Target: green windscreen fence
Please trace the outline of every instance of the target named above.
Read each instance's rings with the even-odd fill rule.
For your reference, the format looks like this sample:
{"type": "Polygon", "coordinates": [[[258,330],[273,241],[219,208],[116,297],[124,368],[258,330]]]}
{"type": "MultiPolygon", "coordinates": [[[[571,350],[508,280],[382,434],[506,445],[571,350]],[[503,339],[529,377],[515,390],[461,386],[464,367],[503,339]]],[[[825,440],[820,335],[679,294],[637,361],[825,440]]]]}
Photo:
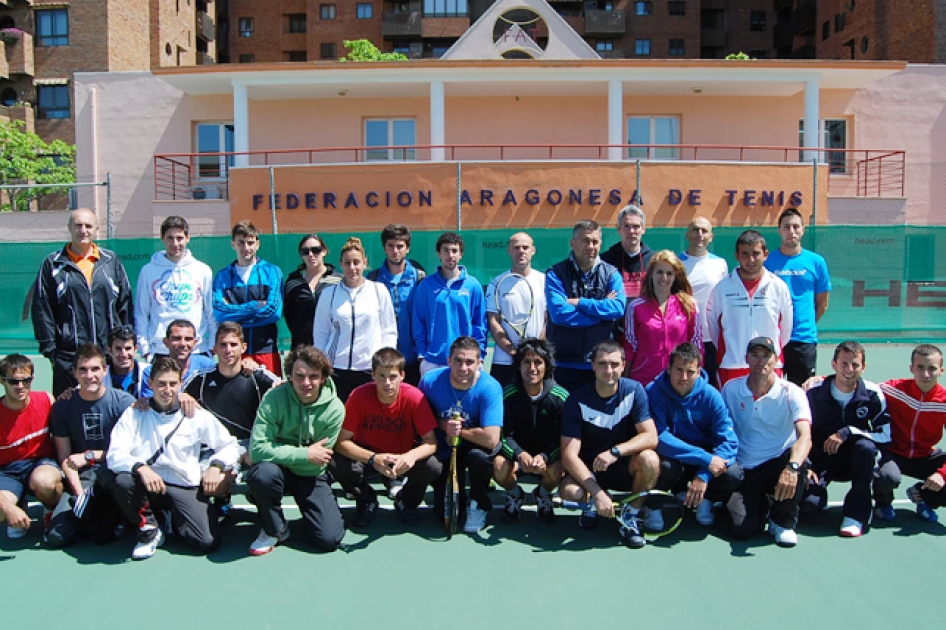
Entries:
{"type": "MultiPolygon", "coordinates": [[[[831,342],[850,338],[875,342],[936,341],[946,336],[946,256],[935,254],[941,241],[946,248],[946,226],[820,226],[807,229],[804,245],[826,257],[833,283],[829,310],[819,325],[821,340],[831,342]]],[[[0,312],[0,353],[38,351],[30,320],[28,297],[42,258],[63,244],[59,243],[9,243],[4,245],[4,304],[0,312]]],[[[495,275],[508,268],[506,241],[515,230],[463,231],[466,246],[462,264],[485,285],[495,275]]],[[[140,269],[162,245],[157,239],[118,239],[99,243],[119,253],[134,286],[140,269]]],[[[542,271],[568,254],[570,229],[530,230],[538,250],[533,265],[542,271]]],[[[297,251],[301,234],[263,235],[260,256],[280,266],[287,274],[300,263],[297,251]]],[[[228,237],[201,237],[192,239],[191,248],[194,255],[217,271],[235,259],[228,237]]],[[[643,239],[651,248],[679,251],[685,247],[682,228],[650,228],[643,239]]],[[[410,256],[430,271],[436,268],[435,243],[439,233],[414,233],[410,256]]],[[[712,250],[734,265],[734,243],[743,228],[717,228],[712,250]]],[[[359,233],[368,251],[369,267],[383,261],[382,247],[378,233],[359,233]]],[[[339,250],[348,235],[328,234],[324,237],[330,251],[326,261],[337,265],[339,250]]],[[[772,249],[778,246],[778,236],[774,229],[762,229],[772,249]]],[[[617,231],[606,227],[605,247],[617,242],[617,231]]],[[[288,340],[288,332],[283,328],[283,346],[288,340]]]]}

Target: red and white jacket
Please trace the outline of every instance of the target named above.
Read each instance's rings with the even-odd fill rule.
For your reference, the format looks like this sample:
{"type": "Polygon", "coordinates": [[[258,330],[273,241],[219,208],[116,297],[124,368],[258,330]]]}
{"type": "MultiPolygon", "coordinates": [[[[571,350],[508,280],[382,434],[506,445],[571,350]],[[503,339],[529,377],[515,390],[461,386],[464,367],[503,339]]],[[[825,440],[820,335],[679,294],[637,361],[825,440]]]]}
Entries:
{"type": "MultiPolygon", "coordinates": [[[[709,297],[706,308],[707,327],[710,341],[716,345],[719,367],[729,369],[748,368],[745,358],[749,341],[758,336],[768,337],[777,342],[780,350],[790,339],[793,323],[793,308],[791,295],[787,284],[778,277],[766,270],[752,298],[750,298],[737,269],[715,286],[709,297]]],[[[782,366],[782,355],[779,351],[777,368],[782,366]]]]}
{"type": "MultiPolygon", "coordinates": [[[[922,458],[930,455],[943,436],[943,430],[946,425],[946,388],[939,384],[924,395],[913,379],[895,379],[879,384],[886,398],[888,412],[891,418],[891,441],[889,451],[906,458],[922,458]]],[[[946,478],[946,465],[938,471],[946,478]]]]}

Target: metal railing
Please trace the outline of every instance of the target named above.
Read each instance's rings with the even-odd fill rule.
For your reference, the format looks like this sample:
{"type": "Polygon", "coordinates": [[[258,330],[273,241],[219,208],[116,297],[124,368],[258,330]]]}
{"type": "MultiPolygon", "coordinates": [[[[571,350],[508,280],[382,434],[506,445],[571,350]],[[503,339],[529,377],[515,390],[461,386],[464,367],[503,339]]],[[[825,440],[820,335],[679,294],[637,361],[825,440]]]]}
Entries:
{"type": "Polygon", "coordinates": [[[693,161],[716,162],[810,163],[803,156],[809,152],[816,154],[819,162],[828,166],[829,192],[847,196],[870,197],[905,196],[905,152],[900,150],[830,149],[806,149],[795,146],[685,144],[521,144],[394,145],[388,146],[350,146],[206,153],[163,153],[154,155],[155,200],[227,198],[230,170],[240,157],[247,166],[286,166],[293,165],[370,163],[377,164],[400,162],[409,163],[435,161],[434,154],[442,154],[445,161],[611,161],[612,149],[620,149],[622,161],[693,161]]]}

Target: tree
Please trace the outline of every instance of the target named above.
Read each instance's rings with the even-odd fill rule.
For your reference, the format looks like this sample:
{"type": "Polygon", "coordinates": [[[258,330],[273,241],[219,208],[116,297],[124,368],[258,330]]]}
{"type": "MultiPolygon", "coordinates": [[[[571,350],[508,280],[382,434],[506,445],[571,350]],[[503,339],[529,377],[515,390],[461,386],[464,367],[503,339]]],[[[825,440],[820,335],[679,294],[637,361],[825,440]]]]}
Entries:
{"type": "Polygon", "coordinates": [[[56,140],[48,144],[36,134],[25,130],[25,123],[21,121],[0,122],[0,191],[6,194],[0,195],[0,212],[28,211],[31,198],[40,195],[65,192],[69,187],[45,188],[35,190],[8,188],[6,186],[26,184],[73,184],[76,180],[75,155],[75,147],[60,140],[56,140]]]}
{"type": "Polygon", "coordinates": [[[358,40],[347,40],[343,41],[343,45],[350,51],[346,57],[339,60],[343,62],[347,61],[360,62],[385,61],[409,61],[408,57],[400,53],[395,52],[389,53],[382,52],[372,43],[366,39],[360,39],[358,40]]]}

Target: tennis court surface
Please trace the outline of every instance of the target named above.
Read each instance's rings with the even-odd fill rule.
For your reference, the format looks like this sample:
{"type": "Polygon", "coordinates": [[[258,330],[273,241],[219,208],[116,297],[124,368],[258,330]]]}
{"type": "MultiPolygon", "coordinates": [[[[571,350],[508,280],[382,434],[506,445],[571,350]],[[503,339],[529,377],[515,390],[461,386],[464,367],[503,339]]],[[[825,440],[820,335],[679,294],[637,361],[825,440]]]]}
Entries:
{"type": "MultiPolygon", "coordinates": [[[[61,552],[44,548],[36,525],[25,539],[11,542],[0,532],[0,573],[3,577],[4,628],[287,628],[291,627],[350,628],[382,624],[387,628],[587,628],[591,626],[754,629],[933,627],[940,620],[937,587],[943,580],[946,551],[946,525],[921,523],[899,490],[896,522],[880,525],[858,540],[837,537],[844,485],[830,486],[832,507],[827,513],[800,523],[800,542],[795,549],[779,549],[766,534],[747,542],[731,542],[687,519],[677,531],[638,551],[619,546],[615,523],[603,523],[595,531],[578,530],[576,513],[560,510],[553,526],[538,523],[529,511],[516,526],[500,525],[498,506],[490,516],[490,526],[479,536],[458,535],[448,542],[430,510],[424,510],[422,525],[408,532],[390,509],[382,510],[368,532],[348,531],[344,549],[332,554],[311,553],[301,528],[294,521],[290,540],[267,557],[249,558],[245,551],[259,530],[250,507],[237,509],[226,526],[222,548],[206,557],[194,555],[173,537],[150,561],[130,562],[131,537],[100,548],[85,542],[61,552]]],[[[867,377],[876,381],[908,374],[909,346],[869,346],[867,377]]],[[[818,371],[828,372],[832,347],[821,347],[818,371]]],[[[347,517],[354,511],[349,501],[341,501],[347,517]]],[[[501,494],[494,493],[494,505],[501,506],[501,494]]],[[[290,518],[298,517],[298,511],[288,508],[290,518]]]]}

